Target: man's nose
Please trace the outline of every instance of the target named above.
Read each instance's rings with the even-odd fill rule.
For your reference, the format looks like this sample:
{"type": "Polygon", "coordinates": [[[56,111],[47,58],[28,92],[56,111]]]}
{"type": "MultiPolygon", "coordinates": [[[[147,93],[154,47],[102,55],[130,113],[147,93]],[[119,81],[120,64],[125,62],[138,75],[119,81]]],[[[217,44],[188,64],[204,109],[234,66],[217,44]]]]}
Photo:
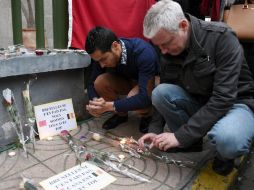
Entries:
{"type": "Polygon", "coordinates": [[[105,66],[105,64],[101,62],[99,62],[100,65],[103,69],[105,66]]]}
{"type": "Polygon", "coordinates": [[[168,53],[168,52],[167,48],[165,48],[161,46],[159,47],[160,49],[162,54],[164,54],[168,53]]]}

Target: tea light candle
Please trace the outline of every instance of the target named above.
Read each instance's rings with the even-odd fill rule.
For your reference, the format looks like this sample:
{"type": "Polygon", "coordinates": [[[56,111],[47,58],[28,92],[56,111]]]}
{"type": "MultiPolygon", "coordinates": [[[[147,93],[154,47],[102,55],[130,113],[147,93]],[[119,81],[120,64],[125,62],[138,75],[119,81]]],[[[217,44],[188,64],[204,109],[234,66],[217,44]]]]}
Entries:
{"type": "Polygon", "coordinates": [[[7,154],[11,157],[12,157],[16,155],[16,152],[14,151],[12,151],[7,154]]]}
{"type": "Polygon", "coordinates": [[[52,141],[53,139],[53,137],[47,137],[48,142],[49,141],[52,141]]]}
{"type": "Polygon", "coordinates": [[[123,160],[125,157],[125,155],[122,154],[118,155],[118,156],[120,160],[120,161],[124,161],[123,160]]]}
{"type": "Polygon", "coordinates": [[[101,135],[97,133],[94,133],[92,137],[95,141],[100,141],[101,139],[101,135]]]}

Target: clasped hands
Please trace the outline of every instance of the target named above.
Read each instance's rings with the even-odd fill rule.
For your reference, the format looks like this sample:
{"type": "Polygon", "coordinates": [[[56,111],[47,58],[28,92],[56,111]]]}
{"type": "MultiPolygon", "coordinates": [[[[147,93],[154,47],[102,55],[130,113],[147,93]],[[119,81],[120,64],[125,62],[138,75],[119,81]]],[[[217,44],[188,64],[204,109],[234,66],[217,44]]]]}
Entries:
{"type": "Polygon", "coordinates": [[[153,133],[148,133],[142,136],[138,141],[140,147],[144,149],[145,145],[145,143],[149,143],[149,149],[155,147],[163,151],[165,151],[171,148],[178,147],[180,144],[178,140],[176,138],[174,134],[174,133],[165,132],[158,135],[153,133]]]}
{"type": "Polygon", "coordinates": [[[113,102],[108,102],[103,99],[105,98],[94,98],[93,100],[89,100],[89,104],[87,105],[86,106],[86,110],[92,115],[96,117],[100,117],[103,113],[109,111],[113,111],[113,102]]]}

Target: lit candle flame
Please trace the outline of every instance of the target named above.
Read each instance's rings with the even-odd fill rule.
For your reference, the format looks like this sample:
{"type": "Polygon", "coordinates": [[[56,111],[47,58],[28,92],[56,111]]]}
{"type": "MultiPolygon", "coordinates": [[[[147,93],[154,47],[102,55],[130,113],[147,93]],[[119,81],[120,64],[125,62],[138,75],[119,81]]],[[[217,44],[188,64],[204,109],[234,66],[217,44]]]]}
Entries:
{"type": "Polygon", "coordinates": [[[126,143],[126,139],[124,137],[120,142],[120,144],[125,144],[126,143]]]}
{"type": "Polygon", "coordinates": [[[125,157],[125,155],[122,154],[118,155],[118,156],[121,162],[125,157]]]}
{"type": "Polygon", "coordinates": [[[49,141],[52,141],[53,139],[53,137],[47,137],[48,142],[49,141]]]}

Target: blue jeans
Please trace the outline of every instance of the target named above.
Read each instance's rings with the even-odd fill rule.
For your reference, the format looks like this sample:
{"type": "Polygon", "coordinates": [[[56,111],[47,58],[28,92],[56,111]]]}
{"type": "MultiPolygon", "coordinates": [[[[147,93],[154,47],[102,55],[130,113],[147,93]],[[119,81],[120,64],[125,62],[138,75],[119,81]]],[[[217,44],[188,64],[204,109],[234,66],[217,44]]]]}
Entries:
{"type": "MultiPolygon", "coordinates": [[[[248,154],[254,135],[254,114],[250,108],[246,105],[242,104],[234,104],[231,110],[229,110],[227,114],[219,120],[217,122],[211,129],[207,134],[210,141],[216,148],[217,151],[222,158],[228,159],[232,159],[244,154],[248,154]]],[[[153,90],[152,95],[152,103],[164,118],[168,126],[172,132],[176,131],[180,126],[188,122],[188,119],[202,106],[188,94],[185,90],[180,87],[176,85],[170,84],[160,84],[153,90]]]]}

